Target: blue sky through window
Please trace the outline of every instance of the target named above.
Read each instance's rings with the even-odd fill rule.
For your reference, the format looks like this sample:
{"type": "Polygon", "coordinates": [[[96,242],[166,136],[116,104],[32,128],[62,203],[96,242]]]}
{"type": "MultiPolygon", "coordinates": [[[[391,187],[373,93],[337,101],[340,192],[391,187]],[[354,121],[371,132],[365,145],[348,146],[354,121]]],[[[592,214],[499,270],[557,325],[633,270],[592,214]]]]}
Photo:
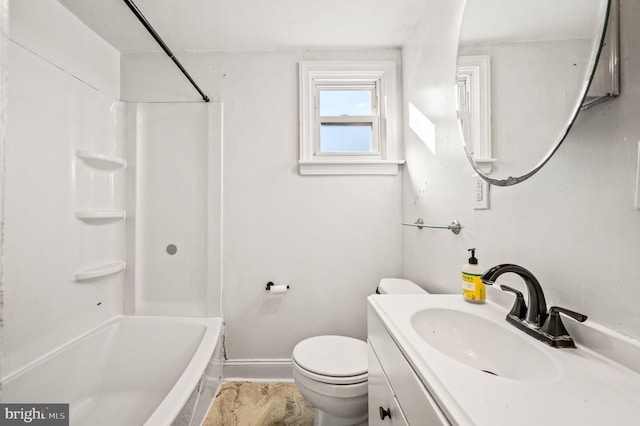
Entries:
{"type": "Polygon", "coordinates": [[[371,115],[371,90],[320,90],[320,116],[340,116],[344,115],[357,116],[366,116],[371,115]]]}
{"type": "MultiPolygon", "coordinates": [[[[340,124],[336,123],[323,123],[320,130],[320,152],[370,152],[372,143],[372,127],[370,123],[355,124],[351,123],[340,124]]],[[[372,115],[371,101],[372,91],[359,89],[357,90],[319,90],[319,98],[320,115],[325,117],[344,116],[368,116],[372,115]]]]}
{"type": "Polygon", "coordinates": [[[371,152],[372,128],[370,124],[360,125],[346,125],[322,124],[320,131],[320,152],[371,152]]]}

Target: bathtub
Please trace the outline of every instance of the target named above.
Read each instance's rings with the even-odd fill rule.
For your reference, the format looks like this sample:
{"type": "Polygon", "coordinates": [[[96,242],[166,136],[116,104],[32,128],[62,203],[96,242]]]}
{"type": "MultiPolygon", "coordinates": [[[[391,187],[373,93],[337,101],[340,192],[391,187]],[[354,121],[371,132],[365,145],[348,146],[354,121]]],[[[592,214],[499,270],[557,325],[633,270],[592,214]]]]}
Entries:
{"type": "Polygon", "coordinates": [[[3,379],[2,388],[2,403],[69,403],[70,424],[74,426],[92,425],[149,426],[170,425],[178,415],[198,384],[210,361],[221,334],[222,318],[190,318],[134,317],[123,316],[114,319],[65,345],[28,366],[3,379]]]}

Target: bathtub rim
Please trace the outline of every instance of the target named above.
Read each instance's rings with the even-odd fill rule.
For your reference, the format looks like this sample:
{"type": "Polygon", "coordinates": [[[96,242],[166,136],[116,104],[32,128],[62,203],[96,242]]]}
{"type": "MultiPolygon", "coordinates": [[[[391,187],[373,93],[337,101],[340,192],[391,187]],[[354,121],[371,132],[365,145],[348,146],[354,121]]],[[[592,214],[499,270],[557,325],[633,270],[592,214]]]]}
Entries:
{"type": "Polygon", "coordinates": [[[169,392],[163,399],[148,419],[145,421],[144,426],[169,425],[175,420],[205,373],[207,367],[213,356],[223,328],[223,321],[222,317],[204,318],[162,317],[142,317],[145,318],[167,318],[190,319],[197,323],[203,322],[206,327],[206,330],[194,355],[188,365],[169,392]]]}

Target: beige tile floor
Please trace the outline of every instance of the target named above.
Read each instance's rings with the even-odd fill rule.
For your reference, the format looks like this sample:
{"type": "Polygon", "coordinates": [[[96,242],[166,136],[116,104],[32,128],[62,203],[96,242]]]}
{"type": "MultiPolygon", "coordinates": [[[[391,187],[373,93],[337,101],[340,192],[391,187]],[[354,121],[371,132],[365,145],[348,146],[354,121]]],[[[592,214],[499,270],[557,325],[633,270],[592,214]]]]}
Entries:
{"type": "Polygon", "coordinates": [[[265,383],[243,382],[228,382],[223,383],[202,426],[274,426],[278,425],[313,426],[314,409],[310,404],[298,391],[294,383],[265,383]]]}

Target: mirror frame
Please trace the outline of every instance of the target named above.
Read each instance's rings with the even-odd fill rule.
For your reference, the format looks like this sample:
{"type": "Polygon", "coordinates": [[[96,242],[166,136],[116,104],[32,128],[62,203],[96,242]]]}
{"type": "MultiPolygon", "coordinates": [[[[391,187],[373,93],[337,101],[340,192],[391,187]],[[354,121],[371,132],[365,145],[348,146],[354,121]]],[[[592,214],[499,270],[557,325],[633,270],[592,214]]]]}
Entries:
{"type": "MultiPolygon", "coordinates": [[[[588,81],[583,90],[571,114],[571,118],[565,130],[551,149],[533,169],[520,176],[510,176],[505,179],[496,179],[487,175],[477,163],[472,154],[468,145],[465,141],[459,119],[458,124],[459,134],[462,140],[465,153],[469,163],[477,174],[491,185],[500,186],[510,186],[523,182],[535,174],[549,161],[565,140],[576,121],[579,112],[605,100],[619,95],[618,80],[617,76],[619,60],[618,44],[617,40],[619,36],[619,0],[607,0],[605,15],[600,34],[597,52],[592,56],[588,81]],[[587,102],[589,91],[599,66],[608,66],[608,75],[613,83],[612,91],[604,96],[599,97],[597,102],[587,102]],[[608,64],[599,64],[609,27],[614,42],[609,43],[608,64]]],[[[456,69],[458,66],[458,61],[456,61],[456,69]]]]}

